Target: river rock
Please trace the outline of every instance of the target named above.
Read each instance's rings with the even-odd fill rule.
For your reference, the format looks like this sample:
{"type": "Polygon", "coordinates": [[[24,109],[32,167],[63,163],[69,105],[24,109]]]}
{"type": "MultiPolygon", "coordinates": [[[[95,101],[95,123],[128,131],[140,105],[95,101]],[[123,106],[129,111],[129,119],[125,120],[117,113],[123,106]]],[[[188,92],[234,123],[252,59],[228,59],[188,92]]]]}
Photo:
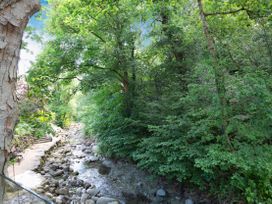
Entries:
{"type": "Polygon", "coordinates": [[[98,145],[94,145],[93,147],[92,145],[92,151],[94,154],[98,154],[99,152],[99,146],[98,145]]]}
{"type": "Polygon", "coordinates": [[[49,190],[50,186],[49,188],[49,185],[45,185],[43,189],[44,189],[45,192],[49,190]]]}
{"type": "Polygon", "coordinates": [[[50,184],[50,180],[48,179],[46,179],[43,183],[44,187],[45,185],[49,185],[50,184]]]}
{"type": "Polygon", "coordinates": [[[76,195],[81,196],[83,189],[82,187],[78,188],[77,187],[76,194],[76,195]]]}
{"type": "Polygon", "coordinates": [[[62,204],[64,200],[64,196],[61,195],[55,198],[55,203],[58,204],[62,204]]]}
{"type": "Polygon", "coordinates": [[[84,182],[84,188],[87,189],[91,187],[92,185],[90,183],[86,182],[84,182]]]}
{"type": "Polygon", "coordinates": [[[50,189],[49,187],[49,192],[54,194],[56,189],[57,188],[52,187],[50,189]]]}
{"type": "Polygon", "coordinates": [[[68,173],[67,175],[66,173],[63,177],[64,180],[67,180],[69,177],[68,173]]]}
{"type": "Polygon", "coordinates": [[[64,164],[59,167],[62,169],[64,170],[62,171],[69,172],[69,164],[64,164]]]}
{"type": "Polygon", "coordinates": [[[49,179],[52,177],[49,173],[46,173],[44,176],[44,178],[48,180],[49,179]]]}
{"type": "Polygon", "coordinates": [[[51,170],[55,171],[60,168],[59,167],[57,164],[54,164],[50,165],[51,170]]]}
{"type": "Polygon", "coordinates": [[[66,156],[72,156],[72,154],[73,153],[70,152],[66,153],[66,156]]]}
{"type": "Polygon", "coordinates": [[[75,187],[77,187],[77,182],[76,177],[74,180],[74,176],[73,178],[70,178],[68,182],[70,186],[75,187]]]}
{"type": "Polygon", "coordinates": [[[95,204],[95,201],[91,199],[89,199],[85,201],[85,204],[95,204]]]}
{"type": "Polygon", "coordinates": [[[119,203],[116,199],[105,197],[101,197],[97,200],[96,204],[119,204],[119,203]]]}
{"type": "Polygon", "coordinates": [[[53,198],[53,195],[51,193],[47,192],[46,191],[45,196],[47,196],[49,198],[53,198]]]}
{"type": "Polygon", "coordinates": [[[163,189],[158,189],[156,193],[156,196],[159,197],[165,197],[166,195],[166,191],[163,189]]]}
{"type": "Polygon", "coordinates": [[[71,200],[75,200],[80,201],[80,198],[82,198],[76,195],[73,195],[71,198],[71,200]]]}
{"type": "Polygon", "coordinates": [[[52,187],[57,187],[59,184],[57,180],[53,179],[52,178],[50,185],[52,187]]]}
{"type": "Polygon", "coordinates": [[[78,171],[74,171],[72,174],[75,176],[79,175],[79,172],[78,171]]]}
{"type": "Polygon", "coordinates": [[[112,168],[114,167],[114,163],[110,160],[104,160],[102,163],[103,165],[107,167],[112,168]]]}
{"type": "Polygon", "coordinates": [[[68,146],[63,149],[63,153],[66,154],[70,152],[70,150],[68,146]]]}
{"type": "Polygon", "coordinates": [[[91,146],[94,142],[91,140],[87,140],[89,141],[86,141],[85,145],[87,146],[91,146]]]}
{"type": "Polygon", "coordinates": [[[94,156],[88,156],[90,157],[86,158],[86,162],[88,163],[92,163],[97,161],[100,159],[98,157],[94,156]]]}
{"type": "Polygon", "coordinates": [[[51,171],[50,173],[53,177],[57,177],[62,175],[64,173],[63,170],[59,170],[55,171],[51,171]]]}
{"type": "Polygon", "coordinates": [[[92,197],[97,195],[100,191],[98,189],[94,188],[93,189],[89,189],[85,192],[87,193],[92,197]]]}
{"type": "Polygon", "coordinates": [[[78,183],[82,186],[84,185],[84,181],[82,179],[78,179],[78,183]]]}
{"type": "Polygon", "coordinates": [[[142,192],[144,185],[142,182],[138,182],[136,186],[136,191],[137,193],[142,192]]]}
{"type": "Polygon", "coordinates": [[[63,188],[58,189],[56,192],[61,195],[68,195],[69,194],[69,190],[67,188],[63,187],[63,188]]]}
{"type": "Polygon", "coordinates": [[[41,187],[40,187],[36,189],[37,192],[43,194],[44,193],[44,189],[41,187]]]}
{"type": "Polygon", "coordinates": [[[44,170],[45,173],[49,172],[50,168],[47,166],[45,166],[43,170],[44,170]]]}
{"type": "Polygon", "coordinates": [[[100,198],[95,196],[94,196],[93,195],[92,200],[96,201],[100,198]]]}
{"type": "Polygon", "coordinates": [[[87,147],[82,150],[82,151],[88,154],[89,154],[93,153],[91,148],[87,147]]]}
{"type": "Polygon", "coordinates": [[[90,198],[90,195],[87,193],[83,193],[81,197],[81,203],[85,203],[88,198],[90,198]]]}
{"type": "Polygon", "coordinates": [[[46,163],[48,165],[50,165],[54,163],[54,159],[53,161],[50,157],[46,163]]]}
{"type": "Polygon", "coordinates": [[[180,197],[176,198],[178,197],[174,198],[173,197],[170,201],[171,204],[179,204],[184,203],[180,200],[182,199],[180,197]]]}
{"type": "Polygon", "coordinates": [[[63,179],[61,179],[58,181],[58,185],[61,186],[62,186],[62,184],[66,181],[63,179]]]}
{"type": "Polygon", "coordinates": [[[110,173],[111,169],[111,168],[103,164],[101,164],[98,169],[98,172],[103,175],[108,175],[110,173]]]}
{"type": "Polygon", "coordinates": [[[185,204],[194,204],[193,200],[189,198],[190,199],[186,199],[185,201],[185,204]]]}
{"type": "Polygon", "coordinates": [[[69,161],[69,160],[66,156],[63,160],[62,159],[60,163],[64,165],[70,162],[69,161]]]}

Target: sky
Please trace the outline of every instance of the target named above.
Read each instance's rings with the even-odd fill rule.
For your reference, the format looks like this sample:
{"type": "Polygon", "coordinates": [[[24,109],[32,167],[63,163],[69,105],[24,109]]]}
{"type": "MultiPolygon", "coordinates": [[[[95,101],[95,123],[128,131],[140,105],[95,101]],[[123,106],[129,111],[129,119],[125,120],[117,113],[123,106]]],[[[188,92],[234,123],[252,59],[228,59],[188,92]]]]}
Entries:
{"type": "MultiPolygon", "coordinates": [[[[22,49],[20,54],[20,58],[19,65],[18,74],[19,76],[23,75],[28,71],[31,66],[31,62],[34,62],[37,56],[42,50],[42,44],[30,38],[26,38],[26,35],[24,35],[24,43],[25,41],[27,45],[26,48],[28,49],[22,49]]],[[[43,35],[44,21],[46,18],[45,12],[43,11],[40,19],[37,19],[37,14],[31,18],[29,23],[28,25],[36,29],[34,31],[45,37],[45,35],[43,35]]],[[[43,8],[47,6],[48,5],[47,0],[41,0],[41,4],[43,8]]]]}

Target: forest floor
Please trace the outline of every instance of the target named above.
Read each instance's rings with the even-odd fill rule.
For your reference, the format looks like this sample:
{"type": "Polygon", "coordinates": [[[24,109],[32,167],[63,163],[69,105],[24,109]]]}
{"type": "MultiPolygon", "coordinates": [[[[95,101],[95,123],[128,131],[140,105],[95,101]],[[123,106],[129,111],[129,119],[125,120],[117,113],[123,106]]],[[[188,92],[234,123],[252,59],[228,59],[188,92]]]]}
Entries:
{"type": "Polygon", "coordinates": [[[94,139],[85,137],[83,132],[83,128],[81,124],[74,123],[68,129],[61,132],[62,137],[61,141],[43,155],[40,160],[40,164],[34,169],[35,173],[43,178],[42,184],[34,189],[42,195],[44,195],[55,202],[60,204],[73,203],[105,204],[110,203],[143,204],[147,203],[176,204],[194,204],[193,200],[199,200],[194,203],[210,203],[203,200],[197,199],[196,195],[184,192],[179,185],[171,184],[146,172],[141,170],[134,164],[128,161],[112,160],[108,158],[101,157],[98,153],[98,147],[94,139]]]}

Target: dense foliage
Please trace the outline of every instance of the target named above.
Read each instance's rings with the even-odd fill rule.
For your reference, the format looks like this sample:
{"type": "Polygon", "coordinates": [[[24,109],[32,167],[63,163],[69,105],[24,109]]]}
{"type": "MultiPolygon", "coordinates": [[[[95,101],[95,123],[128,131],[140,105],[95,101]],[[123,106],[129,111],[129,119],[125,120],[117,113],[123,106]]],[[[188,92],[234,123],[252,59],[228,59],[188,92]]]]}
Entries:
{"type": "Polygon", "coordinates": [[[68,101],[78,92],[78,119],[85,124],[86,133],[96,137],[100,145],[101,153],[115,157],[125,157],[136,161],[138,165],[149,170],[155,174],[162,175],[170,179],[175,179],[189,186],[201,189],[226,202],[272,203],[272,150],[271,146],[272,102],[272,23],[272,3],[268,1],[249,1],[233,0],[225,1],[207,0],[163,1],[109,0],[105,1],[99,0],[88,1],[82,0],[50,0],[51,9],[48,21],[48,31],[53,36],[47,44],[45,50],[34,65],[28,76],[33,92],[40,95],[57,115],[58,124],[63,126],[71,115],[68,101]]]}
{"type": "Polygon", "coordinates": [[[52,129],[50,123],[52,120],[52,115],[50,111],[46,107],[45,103],[36,96],[32,90],[33,89],[29,90],[27,83],[23,77],[18,81],[17,88],[17,94],[19,101],[19,120],[15,130],[15,141],[19,143],[19,140],[23,138],[27,138],[28,136],[32,136],[38,138],[45,136],[47,134],[52,133],[52,129]]]}

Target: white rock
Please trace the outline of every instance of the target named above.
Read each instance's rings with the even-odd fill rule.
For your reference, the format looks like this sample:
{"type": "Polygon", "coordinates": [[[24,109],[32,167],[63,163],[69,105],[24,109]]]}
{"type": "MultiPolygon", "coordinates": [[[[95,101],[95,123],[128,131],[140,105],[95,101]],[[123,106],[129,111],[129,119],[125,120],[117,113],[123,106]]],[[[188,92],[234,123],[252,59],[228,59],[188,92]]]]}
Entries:
{"type": "Polygon", "coordinates": [[[63,202],[63,196],[59,196],[55,198],[55,200],[56,204],[62,204],[63,202]]]}
{"type": "Polygon", "coordinates": [[[156,196],[159,197],[165,197],[166,195],[166,191],[163,189],[158,189],[156,193],[156,196]]]}
{"type": "Polygon", "coordinates": [[[89,189],[86,191],[92,198],[92,196],[96,196],[99,192],[99,190],[95,188],[91,189],[89,189]]]}
{"type": "Polygon", "coordinates": [[[89,199],[85,201],[85,204],[95,204],[95,201],[90,199],[89,199]]]}
{"type": "Polygon", "coordinates": [[[194,204],[193,200],[191,199],[186,199],[185,202],[185,204],[194,204]]]}

